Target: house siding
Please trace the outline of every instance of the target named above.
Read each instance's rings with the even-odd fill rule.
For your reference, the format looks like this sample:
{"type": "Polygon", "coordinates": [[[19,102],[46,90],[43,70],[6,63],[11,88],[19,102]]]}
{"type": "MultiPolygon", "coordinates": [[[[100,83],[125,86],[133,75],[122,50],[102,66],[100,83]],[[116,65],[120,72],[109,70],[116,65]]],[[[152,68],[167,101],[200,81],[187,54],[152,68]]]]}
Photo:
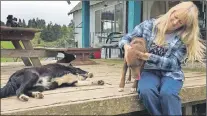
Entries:
{"type": "MultiPolygon", "coordinates": [[[[95,33],[95,11],[105,8],[104,7],[105,2],[101,2],[94,5],[90,6],[90,36],[89,40],[90,42],[90,46],[95,48],[97,47],[101,47],[102,43],[99,43],[99,40],[96,34],[95,33]]],[[[151,18],[150,16],[152,15],[151,10],[152,5],[153,7],[154,1],[144,1],[143,4],[143,19],[141,20],[145,20],[151,18]]],[[[73,12],[73,14],[75,26],[78,26],[82,21],[82,14],[81,10],[76,10],[78,11],[73,12]]],[[[75,34],[76,43],[77,41],[78,43],[78,47],[81,48],[82,46],[82,28],[75,28],[75,32],[78,34],[75,34]]],[[[117,49],[112,50],[112,58],[117,58],[119,55],[120,51],[117,49]]],[[[107,7],[117,5],[115,4],[119,4],[119,1],[107,1],[107,7]]],[[[103,48],[102,51],[102,57],[105,57],[105,52],[103,48]]],[[[126,7],[126,2],[122,2],[124,5],[124,10],[126,7]]],[[[126,22],[126,20],[124,20],[124,24],[123,28],[125,28],[126,22]]],[[[128,16],[124,15],[124,19],[125,18],[128,16]]],[[[125,33],[125,29],[123,29],[124,31],[125,33]]],[[[125,14],[127,13],[125,12],[124,12],[125,14]]]]}

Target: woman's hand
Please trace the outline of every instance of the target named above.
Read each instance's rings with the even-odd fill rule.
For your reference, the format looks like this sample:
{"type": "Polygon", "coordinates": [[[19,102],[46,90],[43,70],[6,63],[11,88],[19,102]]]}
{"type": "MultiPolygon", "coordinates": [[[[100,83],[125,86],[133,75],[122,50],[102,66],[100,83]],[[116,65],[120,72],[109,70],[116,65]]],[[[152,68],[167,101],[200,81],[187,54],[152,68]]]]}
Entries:
{"type": "Polygon", "coordinates": [[[131,48],[132,48],[129,44],[125,44],[124,47],[125,52],[126,51],[131,48]]]}
{"type": "Polygon", "coordinates": [[[145,53],[137,51],[136,54],[138,58],[144,60],[148,60],[151,54],[149,53],[145,53]]]}

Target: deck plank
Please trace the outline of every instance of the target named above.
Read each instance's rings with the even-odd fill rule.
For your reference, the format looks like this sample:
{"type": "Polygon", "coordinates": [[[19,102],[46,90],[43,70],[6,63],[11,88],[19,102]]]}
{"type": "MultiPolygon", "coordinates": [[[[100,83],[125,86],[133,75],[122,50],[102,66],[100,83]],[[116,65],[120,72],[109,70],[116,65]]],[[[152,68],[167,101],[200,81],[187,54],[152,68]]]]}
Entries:
{"type": "MultiPolygon", "coordinates": [[[[96,86],[74,87],[60,88],[55,90],[47,91],[43,92],[45,97],[42,99],[36,99],[32,98],[27,102],[22,102],[18,100],[15,96],[1,99],[1,114],[17,113],[24,114],[30,113],[34,114],[39,111],[44,114],[44,107],[48,114],[55,114],[59,111],[52,111],[46,110],[47,108],[51,108],[50,110],[54,109],[58,110],[54,107],[60,107],[64,109],[66,105],[71,108],[78,107],[77,104],[82,104],[86,103],[91,104],[92,102],[96,103],[100,103],[105,100],[106,101],[111,99],[120,100],[124,100],[131,99],[135,100],[138,93],[131,93],[130,90],[132,83],[126,84],[125,91],[123,92],[118,92],[118,87],[121,75],[121,65],[85,65],[81,66],[76,66],[88,71],[94,73],[94,78],[88,80],[98,80],[102,79],[107,83],[102,86],[96,86]]],[[[182,90],[181,97],[183,100],[183,102],[187,102],[198,99],[196,97],[198,95],[202,96],[199,99],[202,100],[204,95],[203,94],[206,84],[206,73],[190,72],[185,72],[185,77],[184,86],[182,90]],[[191,91],[192,88],[192,93],[184,93],[190,91],[191,91]],[[192,94],[193,96],[189,95],[192,94]]],[[[24,63],[18,65],[8,64],[4,63],[1,67],[1,85],[4,85],[7,81],[10,75],[15,71],[24,67],[24,63]]],[[[117,111],[113,111],[114,113],[121,112],[125,112],[129,111],[138,110],[137,108],[134,108],[126,110],[118,111],[122,109],[117,109],[117,111]]],[[[66,110],[65,109],[65,113],[74,113],[74,112],[66,110]]],[[[97,109],[96,113],[101,112],[100,109],[97,109]]],[[[82,113],[91,113],[84,110],[82,113]]],[[[141,104],[140,108],[141,110],[143,106],[141,104]]],[[[113,104],[111,100],[109,103],[113,104]]],[[[132,105],[138,105],[133,103],[132,103],[132,105]]],[[[109,112],[105,113],[106,114],[109,112]]]]}

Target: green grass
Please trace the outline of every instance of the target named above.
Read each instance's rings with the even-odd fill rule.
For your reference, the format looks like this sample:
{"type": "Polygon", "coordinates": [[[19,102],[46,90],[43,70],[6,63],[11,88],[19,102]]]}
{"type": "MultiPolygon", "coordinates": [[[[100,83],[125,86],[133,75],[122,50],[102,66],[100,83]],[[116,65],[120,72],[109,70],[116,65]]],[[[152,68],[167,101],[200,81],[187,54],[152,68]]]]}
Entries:
{"type": "MultiPolygon", "coordinates": [[[[1,49],[13,49],[14,47],[12,43],[8,41],[1,41],[1,49]]],[[[15,60],[12,58],[1,58],[1,62],[11,62],[15,60]]]]}
{"type": "MultiPolygon", "coordinates": [[[[38,40],[40,39],[40,33],[36,33],[34,39],[30,42],[32,42],[33,47],[53,47],[55,46],[57,42],[56,41],[54,42],[45,42],[42,40],[41,39],[41,44],[38,44],[38,40]]],[[[14,48],[13,44],[9,41],[1,41],[1,49],[14,49],[14,48]]],[[[1,57],[1,62],[14,62],[18,61],[16,62],[22,61],[21,58],[5,58],[1,57]]],[[[24,48],[22,43],[20,41],[20,45],[23,47],[21,48],[24,48]]],[[[43,58],[39,58],[40,60],[43,58]]]]}
{"type": "MultiPolygon", "coordinates": [[[[1,41],[1,49],[14,49],[14,48],[13,44],[9,41],[1,41]]],[[[12,62],[16,61],[16,60],[17,58],[1,58],[1,62],[12,62]]],[[[18,61],[22,61],[18,58],[17,62],[18,61]]],[[[21,43],[20,43],[21,45],[23,44],[21,43]]]]}
{"type": "Polygon", "coordinates": [[[4,49],[13,49],[14,48],[13,44],[9,41],[1,41],[1,48],[4,49]]]}

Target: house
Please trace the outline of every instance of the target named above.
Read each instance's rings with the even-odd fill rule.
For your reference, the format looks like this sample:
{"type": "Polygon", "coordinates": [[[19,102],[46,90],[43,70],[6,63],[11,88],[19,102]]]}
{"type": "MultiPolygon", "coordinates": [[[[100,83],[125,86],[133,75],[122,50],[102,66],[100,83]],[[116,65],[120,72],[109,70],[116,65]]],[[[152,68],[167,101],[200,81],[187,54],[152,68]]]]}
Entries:
{"type": "MultiPolygon", "coordinates": [[[[116,1],[91,1],[89,2],[90,6],[89,15],[90,13],[90,25],[89,43],[90,47],[101,47],[106,41],[106,37],[109,33],[113,32],[117,32],[126,33],[130,29],[127,27],[131,26],[128,24],[131,14],[129,13],[132,13],[132,15],[138,15],[137,17],[141,19],[136,23],[139,23],[146,19],[155,18],[155,17],[165,13],[170,8],[180,2],[178,1],[136,1],[141,3],[137,5],[138,9],[137,11],[136,7],[132,12],[127,9],[131,8],[131,6],[129,5],[131,1],[124,1],[118,0],[116,1]],[[136,13],[139,12],[140,10],[140,13],[136,13]]],[[[77,43],[77,47],[81,48],[82,46],[82,14],[82,3],[84,2],[80,2],[67,14],[69,15],[73,15],[73,19],[75,24],[75,38],[77,43]]],[[[201,27],[205,28],[206,27],[205,16],[206,18],[205,13],[204,2],[200,1],[195,1],[195,2],[199,9],[200,13],[200,23],[201,27]]],[[[113,50],[112,56],[113,54],[115,58],[116,57],[117,57],[119,53],[118,54],[119,50],[113,50]]]]}

